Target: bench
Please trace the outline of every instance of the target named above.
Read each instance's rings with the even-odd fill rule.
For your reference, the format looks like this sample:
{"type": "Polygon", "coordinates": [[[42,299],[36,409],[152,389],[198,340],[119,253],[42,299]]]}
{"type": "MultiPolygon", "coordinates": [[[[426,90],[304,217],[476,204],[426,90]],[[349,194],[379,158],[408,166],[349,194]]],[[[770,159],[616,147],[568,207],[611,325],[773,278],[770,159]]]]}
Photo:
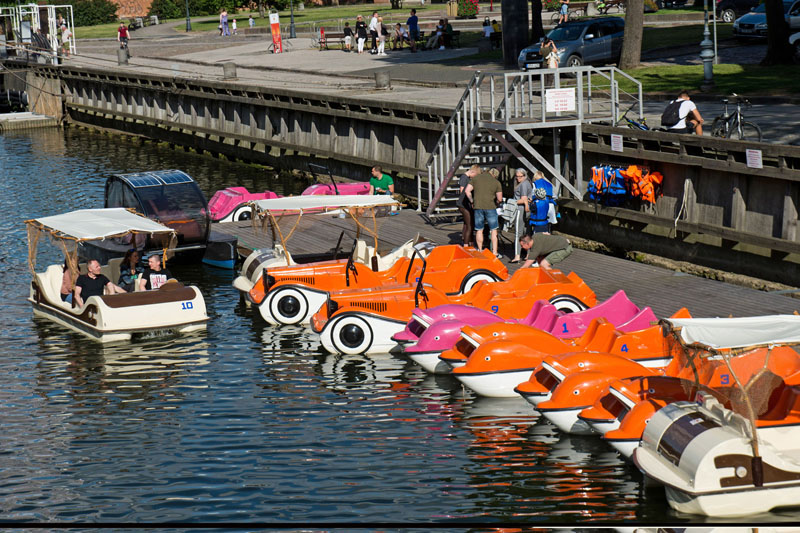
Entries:
{"type": "Polygon", "coordinates": [[[445,34],[444,36],[445,46],[449,48],[460,48],[460,30],[455,30],[450,34],[445,34]]]}
{"type": "Polygon", "coordinates": [[[498,49],[502,48],[502,31],[500,32],[494,32],[490,34],[490,40],[492,48],[498,48],[498,49]]]}
{"type": "Polygon", "coordinates": [[[343,32],[332,32],[325,31],[324,34],[320,34],[319,45],[320,51],[324,50],[328,50],[331,43],[335,44],[338,43],[341,49],[344,50],[345,44],[345,36],[343,32]]]}
{"type": "Polygon", "coordinates": [[[607,15],[612,8],[617,12],[623,12],[625,8],[625,0],[606,0],[602,8],[598,8],[598,12],[603,15],[607,15]]]}

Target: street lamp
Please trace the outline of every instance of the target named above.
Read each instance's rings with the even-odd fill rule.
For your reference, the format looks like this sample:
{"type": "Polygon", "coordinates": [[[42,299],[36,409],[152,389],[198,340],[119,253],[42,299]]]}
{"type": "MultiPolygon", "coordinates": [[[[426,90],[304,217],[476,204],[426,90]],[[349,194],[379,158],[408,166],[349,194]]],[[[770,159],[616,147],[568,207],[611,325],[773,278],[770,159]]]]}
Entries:
{"type": "Polygon", "coordinates": [[[293,4],[293,0],[290,0],[290,21],[289,34],[289,38],[296,38],[295,24],[294,17],[293,4]]]}
{"type": "Polygon", "coordinates": [[[186,31],[188,32],[192,31],[192,30],[189,11],[189,4],[188,0],[185,0],[186,16],[186,31]]]}
{"type": "Polygon", "coordinates": [[[715,55],[713,49],[714,43],[711,41],[708,23],[709,14],[708,11],[708,0],[704,0],[704,38],[700,45],[701,48],[700,57],[703,62],[704,78],[700,88],[705,92],[712,90],[714,88],[713,73],[713,63],[715,55]]]}

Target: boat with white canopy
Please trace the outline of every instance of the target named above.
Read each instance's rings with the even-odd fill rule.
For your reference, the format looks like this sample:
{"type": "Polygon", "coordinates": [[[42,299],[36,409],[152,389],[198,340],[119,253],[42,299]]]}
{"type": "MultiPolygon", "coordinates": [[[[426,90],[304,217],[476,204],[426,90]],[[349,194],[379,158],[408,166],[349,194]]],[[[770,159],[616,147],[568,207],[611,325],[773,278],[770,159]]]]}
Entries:
{"type": "MultiPolygon", "coordinates": [[[[172,280],[156,290],[97,296],[89,296],[82,306],[75,307],[61,299],[61,289],[65,268],[70,270],[70,280],[77,280],[79,270],[85,270],[86,265],[78,265],[79,248],[85,243],[101,241],[136,242],[136,236],[148,236],[152,242],[163,242],[165,258],[176,241],[174,230],[125,208],[105,208],[80,210],[58,215],[24,221],[28,227],[28,263],[33,277],[30,288],[29,299],[37,316],[43,317],[102,342],[127,340],[136,334],[182,333],[204,328],[208,319],[204,299],[197,287],[184,285],[172,280]],[[66,263],[49,265],[44,272],[36,272],[36,261],[39,242],[43,235],[47,237],[64,253],[66,263]]],[[[114,259],[101,267],[101,273],[114,283],[119,277],[120,259],[114,259]]]]}
{"type": "Polygon", "coordinates": [[[671,403],[655,413],[645,427],[640,446],[634,450],[634,462],[644,474],[665,486],[668,504],[677,511],[716,517],[737,517],[767,512],[774,508],[800,505],[800,357],[796,351],[800,341],[800,315],[773,315],[758,317],[718,319],[671,319],[661,321],[666,335],[674,335],[696,380],[686,382],[697,391],[694,400],[671,403]]]}
{"type": "Polygon", "coordinates": [[[353,220],[355,242],[350,254],[354,261],[368,265],[375,271],[385,270],[401,257],[411,257],[417,239],[412,239],[384,255],[378,254],[378,219],[400,209],[400,202],[387,195],[350,195],[322,196],[296,196],[261,200],[250,202],[252,223],[271,235],[273,246],[253,251],[244,261],[240,274],[234,281],[234,286],[245,293],[251,290],[265,268],[313,263],[336,260],[347,255],[341,249],[343,237],[349,230],[342,229],[341,219],[353,220]],[[322,243],[333,243],[335,234],[339,233],[338,240],[333,248],[316,253],[296,256],[290,253],[288,243],[300,227],[310,227],[322,243]],[[370,242],[362,238],[365,234],[370,242]]]}

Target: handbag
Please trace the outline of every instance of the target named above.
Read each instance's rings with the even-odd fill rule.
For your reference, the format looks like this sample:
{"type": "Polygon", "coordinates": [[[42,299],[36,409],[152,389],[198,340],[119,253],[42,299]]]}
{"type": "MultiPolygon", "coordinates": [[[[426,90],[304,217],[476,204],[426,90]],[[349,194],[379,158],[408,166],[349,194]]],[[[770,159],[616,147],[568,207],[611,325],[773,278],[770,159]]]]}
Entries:
{"type": "Polygon", "coordinates": [[[504,219],[503,231],[508,231],[512,224],[518,208],[517,200],[513,199],[507,199],[499,210],[499,216],[504,219]]]}
{"type": "Polygon", "coordinates": [[[548,68],[553,69],[558,68],[559,65],[558,60],[558,55],[554,52],[550,52],[547,57],[546,59],[548,68]]]}

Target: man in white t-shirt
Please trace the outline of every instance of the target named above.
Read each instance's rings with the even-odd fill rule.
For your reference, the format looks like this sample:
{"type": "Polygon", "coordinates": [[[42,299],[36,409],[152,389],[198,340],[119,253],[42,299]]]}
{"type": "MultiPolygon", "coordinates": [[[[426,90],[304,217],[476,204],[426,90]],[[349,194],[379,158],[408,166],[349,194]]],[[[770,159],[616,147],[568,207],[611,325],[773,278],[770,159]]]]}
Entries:
{"type": "Polygon", "coordinates": [[[694,133],[698,135],[702,135],[702,125],[704,121],[699,112],[694,102],[691,101],[687,91],[682,91],[677,100],[682,101],[679,110],[679,122],[673,126],[669,128],[669,131],[677,133],[694,133]]]}
{"type": "Polygon", "coordinates": [[[368,29],[372,38],[372,50],[369,52],[374,54],[377,53],[377,42],[379,37],[377,29],[378,23],[378,13],[374,11],[368,28],[368,29]]]}

